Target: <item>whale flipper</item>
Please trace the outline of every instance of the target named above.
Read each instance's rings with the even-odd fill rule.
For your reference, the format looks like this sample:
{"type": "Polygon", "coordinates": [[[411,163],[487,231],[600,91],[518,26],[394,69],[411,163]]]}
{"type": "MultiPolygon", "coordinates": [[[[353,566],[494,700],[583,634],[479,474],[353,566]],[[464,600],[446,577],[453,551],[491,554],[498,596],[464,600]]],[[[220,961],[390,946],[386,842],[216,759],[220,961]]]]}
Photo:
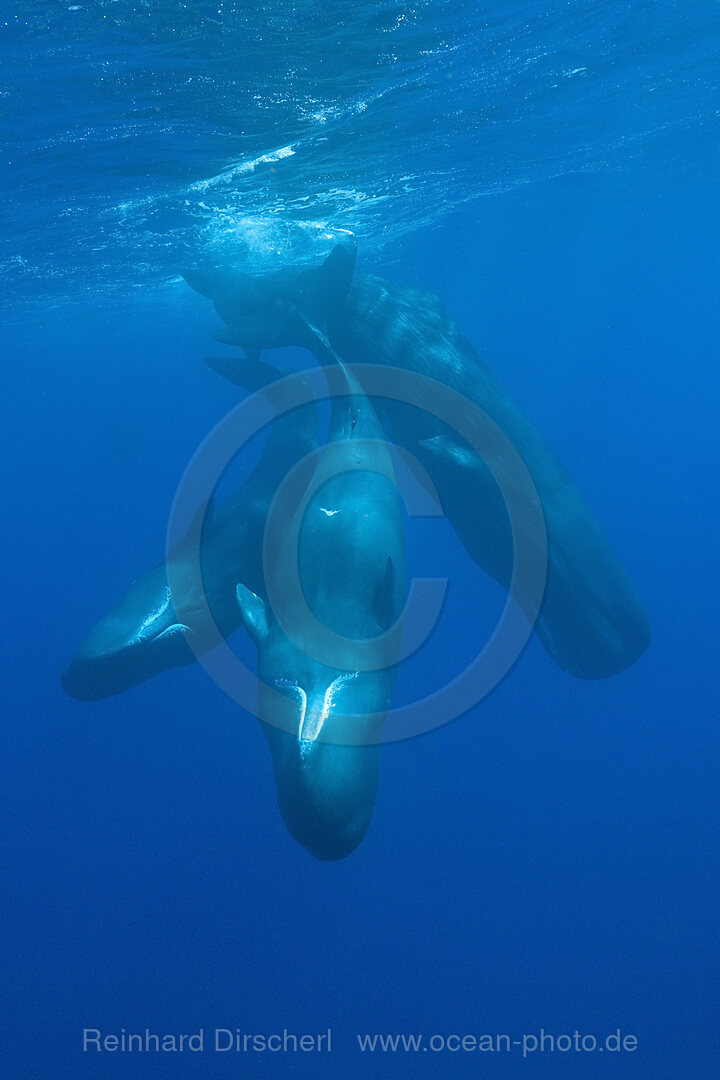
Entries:
{"type": "Polygon", "coordinates": [[[244,357],[240,358],[236,356],[216,356],[204,358],[203,362],[209,368],[238,387],[250,391],[257,391],[269,384],[284,377],[286,373],[279,368],[260,359],[261,350],[246,350],[244,357]]]}
{"type": "Polygon", "coordinates": [[[257,646],[267,638],[269,630],[266,604],[258,595],[242,583],[237,583],[236,588],[236,596],[243,623],[250,636],[257,646]]]}
{"type": "Polygon", "coordinates": [[[458,465],[469,465],[472,460],[472,451],[467,447],[462,446],[447,435],[443,434],[420,440],[420,444],[432,453],[458,465]]]}
{"type": "Polygon", "coordinates": [[[232,346],[244,347],[245,335],[242,329],[235,329],[231,324],[213,333],[213,338],[220,343],[232,346]]]}

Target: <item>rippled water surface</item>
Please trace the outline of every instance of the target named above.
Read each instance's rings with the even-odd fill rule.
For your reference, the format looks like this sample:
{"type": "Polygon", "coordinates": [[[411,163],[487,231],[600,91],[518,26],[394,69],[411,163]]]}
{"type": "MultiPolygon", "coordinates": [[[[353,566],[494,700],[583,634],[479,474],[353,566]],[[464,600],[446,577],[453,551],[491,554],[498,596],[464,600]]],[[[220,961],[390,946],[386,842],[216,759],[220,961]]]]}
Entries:
{"type": "Polygon", "coordinates": [[[402,2],[178,3],[161,0],[87,0],[80,4],[47,0],[7,5],[0,23],[4,226],[0,240],[3,297],[66,296],[131,289],[172,280],[187,257],[241,253],[252,266],[289,253],[305,254],[334,227],[356,230],[367,252],[385,249],[402,235],[435,223],[474,200],[565,173],[641,169],[706,169],[720,147],[717,50],[720,35],[717,5],[706,0],[674,4],[588,0],[551,4],[449,0],[402,2]]]}

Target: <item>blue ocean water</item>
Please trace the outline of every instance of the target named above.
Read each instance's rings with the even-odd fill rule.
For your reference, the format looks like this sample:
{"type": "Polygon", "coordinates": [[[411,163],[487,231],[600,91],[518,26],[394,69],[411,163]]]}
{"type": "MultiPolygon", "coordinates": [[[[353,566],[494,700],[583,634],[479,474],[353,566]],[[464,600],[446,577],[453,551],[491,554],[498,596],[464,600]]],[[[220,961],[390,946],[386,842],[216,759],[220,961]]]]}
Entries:
{"type": "MultiPolygon", "coordinates": [[[[122,1078],[469,1076],[709,1080],[718,1074],[717,532],[720,180],[719,10],[712,0],[485,4],[456,1],[262,4],[38,0],[6,4],[0,17],[4,224],[0,237],[4,370],[5,698],[3,1072],[16,1080],[122,1078]],[[341,863],[319,864],[291,840],[278,813],[267,751],[260,729],[195,666],[172,670],[115,699],[81,704],[63,695],[58,676],[93,623],[117,603],[129,581],[161,559],[171,498],[196,447],[239,396],[201,363],[219,321],[178,276],[188,262],[239,255],[254,272],[325,253],[338,228],[357,234],[361,269],[434,292],[571,472],[620,555],[653,621],[653,645],[632,669],[604,682],[576,681],[556,667],[534,640],[497,690],[469,714],[431,735],[385,748],[380,793],[371,829],[357,852],[341,863]],[[205,1034],[204,1052],[83,1051],[83,1030],[205,1034]],[[332,1051],[212,1051],[215,1027],[257,1034],[332,1032],[332,1051]],[[421,1050],[361,1051],[358,1034],[422,1034],[421,1050]],[[447,1036],[510,1034],[511,1050],[448,1050],[447,1036]],[[569,1049],[559,1035],[605,1037],[620,1030],[626,1049],[569,1049]]],[[[497,609],[498,597],[443,522],[416,522],[408,539],[412,575],[450,577],[448,607],[421,663],[402,677],[402,693],[422,678],[451,678],[497,609]]]]}

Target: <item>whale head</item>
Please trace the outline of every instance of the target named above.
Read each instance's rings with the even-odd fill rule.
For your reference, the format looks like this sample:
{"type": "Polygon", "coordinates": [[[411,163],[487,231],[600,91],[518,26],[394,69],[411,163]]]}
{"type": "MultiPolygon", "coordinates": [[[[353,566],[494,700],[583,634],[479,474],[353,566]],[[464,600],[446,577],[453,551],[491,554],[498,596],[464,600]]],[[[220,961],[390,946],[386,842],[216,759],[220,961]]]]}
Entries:
{"type": "Polygon", "coordinates": [[[379,736],[391,699],[395,678],[393,668],[365,671],[331,667],[318,661],[288,637],[273,614],[269,604],[240,584],[237,593],[243,621],[258,649],[259,698],[258,711],[271,753],[278,803],[284,820],[293,838],[319,860],[330,861],[345,858],[359,845],[370,824],[377,792],[380,757],[379,736]]]}
{"type": "Polygon", "coordinates": [[[87,701],[98,700],[120,693],[173,666],[191,663],[196,658],[186,641],[187,626],[176,617],[171,599],[164,564],[160,564],[131,584],[121,602],[92,629],[61,676],[61,684],[66,693],[75,699],[87,701]]]}

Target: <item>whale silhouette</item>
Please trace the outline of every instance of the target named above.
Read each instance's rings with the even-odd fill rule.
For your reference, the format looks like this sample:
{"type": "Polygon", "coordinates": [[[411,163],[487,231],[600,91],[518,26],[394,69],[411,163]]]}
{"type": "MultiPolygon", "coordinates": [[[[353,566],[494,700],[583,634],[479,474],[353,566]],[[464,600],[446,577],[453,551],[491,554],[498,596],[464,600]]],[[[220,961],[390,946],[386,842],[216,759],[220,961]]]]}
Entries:
{"type": "MultiPolygon", "coordinates": [[[[355,382],[346,374],[347,396],[333,401],[328,442],[318,454],[317,411],[314,405],[296,408],[275,420],[259,463],[244,483],[220,507],[201,505],[187,535],[194,538],[204,517],[198,566],[196,540],[184,540],[158,565],[132,583],[121,603],[94,627],[61,677],[68,695],[87,702],[120,693],[169,668],[188,663],[244,624],[257,646],[259,658],[259,712],[270,751],[280,811],[293,837],[318,859],[337,860],[356,848],[369,826],[377,791],[380,756],[378,741],[394,687],[399,638],[386,633],[398,620],[404,600],[404,563],[402,523],[387,445],[373,410],[355,382]],[[282,482],[299,464],[309,466],[295,502],[280,520],[268,516],[282,482]],[[312,619],[288,635],[283,617],[292,625],[293,593],[288,584],[288,569],[297,564],[300,593],[311,602],[312,619]],[[270,559],[263,559],[263,535],[271,523],[281,544],[270,559]],[[314,641],[313,618],[322,632],[326,627],[339,649],[324,657],[322,640],[314,641]]],[[[245,382],[256,386],[283,373],[256,360],[256,370],[248,363],[245,382]]],[[[283,387],[275,387],[273,403],[281,406],[283,387]]]]}
{"type": "MultiPolygon", "coordinates": [[[[545,517],[547,532],[547,584],[540,612],[527,601],[526,612],[547,652],[566,671],[581,678],[604,678],[622,671],[638,659],[650,642],[650,625],[639,598],[612,547],[573,481],[538,433],[503,389],[453,322],[437,297],[364,273],[355,273],[356,244],[351,237],[336,245],[323,263],[314,268],[288,267],[271,274],[253,276],[225,267],[183,272],[190,287],[211,299],[225,326],[213,336],[221,342],[252,351],[244,359],[216,358],[209,365],[239,383],[244,365],[259,361],[260,349],[297,344],[310,349],[321,363],[374,364],[424,374],[455,390],[497,424],[521,454],[533,478],[545,517]]],[[[415,405],[373,398],[373,405],[393,439],[417,458],[438,490],[445,512],[471,558],[507,589],[511,583],[514,541],[506,506],[493,475],[504,463],[484,460],[450,425],[415,405]]]]}
{"type": "MultiPolygon", "coordinates": [[[[198,654],[209,649],[219,636],[228,637],[242,624],[234,590],[239,579],[261,594],[263,590],[262,537],[268,510],[279,483],[291,467],[317,445],[317,411],[312,405],[275,420],[259,463],[235,492],[220,507],[201,507],[198,513],[205,516],[200,553],[201,575],[197,573],[193,546],[182,541],[169,557],[174,561],[172,580],[181,595],[172,595],[165,560],[132,582],[121,602],[94,626],[63,673],[60,681],[67,695],[80,700],[97,700],[121,693],[170,668],[194,662],[198,654]],[[207,606],[216,626],[207,619],[205,604],[197,602],[200,594],[207,599],[207,606]],[[192,649],[187,636],[192,635],[192,649]]],[[[264,364],[263,379],[280,378],[283,373],[264,364]]]]}
{"type": "Polygon", "coordinates": [[[271,752],[280,809],[291,835],[318,859],[333,860],[345,857],[359,844],[369,825],[377,792],[380,749],[377,744],[394,687],[400,640],[389,633],[402,611],[405,591],[402,518],[387,445],[372,408],[355,380],[344,371],[348,396],[333,397],[328,442],[311,463],[273,530],[277,543],[266,555],[266,586],[274,601],[267,603],[241,580],[236,594],[243,621],[258,648],[259,712],[271,752]]]}

